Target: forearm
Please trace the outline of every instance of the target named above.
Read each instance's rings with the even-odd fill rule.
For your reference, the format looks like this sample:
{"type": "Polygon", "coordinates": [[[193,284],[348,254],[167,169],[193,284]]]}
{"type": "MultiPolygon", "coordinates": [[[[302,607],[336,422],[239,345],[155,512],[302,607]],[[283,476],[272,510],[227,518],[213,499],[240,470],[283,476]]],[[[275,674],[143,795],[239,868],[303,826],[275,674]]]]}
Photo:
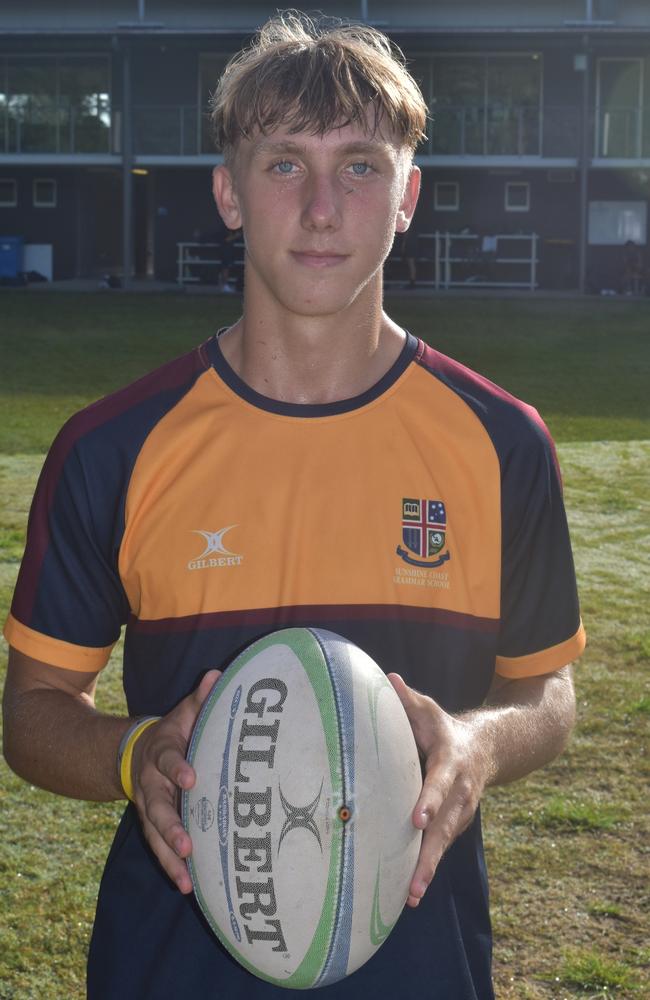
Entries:
{"type": "Polygon", "coordinates": [[[554,759],[565,747],[575,720],[575,704],[571,668],[566,667],[552,675],[504,682],[493,687],[485,704],[479,709],[464,714],[459,718],[469,726],[472,737],[481,754],[487,785],[505,784],[523,777],[554,759]]]}
{"type": "Polygon", "coordinates": [[[5,695],[4,753],[9,766],[22,778],[44,789],[70,797],[98,801],[108,801],[122,798],[124,794],[118,779],[116,761],[120,739],[130,723],[130,719],[113,717],[100,714],[87,696],[76,696],[57,690],[38,689],[5,695]]]}

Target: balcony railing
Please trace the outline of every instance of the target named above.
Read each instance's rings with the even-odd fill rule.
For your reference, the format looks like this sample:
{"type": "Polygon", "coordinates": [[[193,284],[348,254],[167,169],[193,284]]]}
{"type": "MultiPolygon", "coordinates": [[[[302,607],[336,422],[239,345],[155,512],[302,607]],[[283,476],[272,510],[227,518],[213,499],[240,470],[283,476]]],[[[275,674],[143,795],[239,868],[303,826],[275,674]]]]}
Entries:
{"type": "Polygon", "coordinates": [[[466,156],[535,156],[573,157],[578,155],[579,131],[579,109],[568,106],[560,107],[494,104],[488,105],[443,105],[438,102],[433,107],[429,142],[419,151],[433,155],[466,156]]]}
{"type": "Polygon", "coordinates": [[[643,156],[648,154],[648,149],[650,134],[649,123],[644,123],[644,111],[641,107],[619,106],[597,107],[596,157],[605,158],[637,159],[643,156]],[[646,138],[644,143],[644,124],[646,138]]]}
{"type": "Polygon", "coordinates": [[[214,153],[214,148],[210,146],[206,136],[202,134],[200,110],[195,106],[135,106],[133,112],[133,146],[135,155],[144,155],[189,156],[204,153],[214,153]]]}
{"type": "MultiPolygon", "coordinates": [[[[549,107],[542,109],[525,106],[494,105],[473,107],[435,106],[429,139],[419,147],[418,153],[427,155],[534,156],[572,157],[578,154],[580,109],[572,107],[549,107]]],[[[139,155],[173,155],[177,156],[214,153],[207,127],[207,118],[195,106],[149,107],[137,106],[134,110],[134,152],[139,155]]]]}
{"type": "Polygon", "coordinates": [[[92,108],[78,107],[45,99],[27,98],[19,102],[15,100],[0,107],[0,152],[16,154],[111,153],[111,107],[107,101],[94,102],[92,108]]]}
{"type": "MultiPolygon", "coordinates": [[[[418,148],[418,154],[442,156],[573,158],[580,154],[581,110],[576,107],[509,105],[443,105],[439,102],[434,105],[428,140],[418,148]]],[[[0,153],[82,154],[119,152],[121,147],[119,132],[120,114],[112,109],[109,102],[101,102],[88,109],[38,100],[27,99],[19,105],[0,105],[0,153]]],[[[207,128],[207,116],[196,106],[138,106],[133,109],[133,152],[140,156],[190,156],[215,153],[207,128]]],[[[636,107],[609,107],[595,109],[590,147],[598,158],[637,159],[650,156],[650,112],[636,107]]]]}

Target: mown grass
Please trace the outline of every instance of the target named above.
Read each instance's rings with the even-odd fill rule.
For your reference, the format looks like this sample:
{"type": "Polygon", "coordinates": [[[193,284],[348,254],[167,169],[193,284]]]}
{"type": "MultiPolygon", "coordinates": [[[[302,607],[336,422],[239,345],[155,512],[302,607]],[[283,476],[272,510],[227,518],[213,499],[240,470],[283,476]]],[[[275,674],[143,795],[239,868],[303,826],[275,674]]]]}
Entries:
{"type": "MultiPolygon", "coordinates": [[[[557,441],[650,439],[650,336],[650,302],[633,300],[539,299],[410,299],[403,297],[388,301],[388,309],[406,328],[539,407],[557,441]]],[[[111,292],[82,295],[4,291],[1,298],[3,371],[0,389],[0,453],[44,452],[54,431],[74,410],[149,371],[159,363],[179,355],[236,318],[239,303],[209,296],[116,294],[111,292]]]]}
{"type": "MultiPolygon", "coordinates": [[[[576,672],[578,727],[567,752],[549,767],[512,786],[490,790],[483,805],[495,938],[495,982],[499,1000],[552,1000],[605,997],[633,1000],[650,995],[650,917],[648,901],[648,781],[650,602],[648,593],[650,420],[647,386],[650,308],[644,303],[565,301],[395,301],[391,314],[418,334],[428,330],[435,345],[538,405],[558,440],[589,647],[576,672]]],[[[21,555],[29,503],[45,447],[71,410],[178,354],[234,318],[235,305],[210,298],[7,293],[0,297],[3,314],[0,350],[8,362],[0,374],[0,617],[5,615],[21,555]]],[[[5,1000],[76,1000],[84,995],[84,964],[98,883],[120,806],[80,803],[52,796],[20,781],[0,763],[0,999],[5,1000]]],[[[107,711],[123,710],[118,647],[100,683],[99,702],[107,711]]]]}

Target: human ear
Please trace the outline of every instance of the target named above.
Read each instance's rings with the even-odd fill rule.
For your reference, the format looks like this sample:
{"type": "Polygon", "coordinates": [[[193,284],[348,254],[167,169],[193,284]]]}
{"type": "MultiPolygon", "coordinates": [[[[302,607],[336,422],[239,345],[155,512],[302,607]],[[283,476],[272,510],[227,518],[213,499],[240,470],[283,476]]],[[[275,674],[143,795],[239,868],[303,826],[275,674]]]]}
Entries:
{"type": "Polygon", "coordinates": [[[419,167],[411,164],[409,170],[406,180],[402,197],[396,218],[395,230],[400,233],[405,232],[409,227],[415,211],[420,191],[421,173],[419,167]]]}
{"type": "Polygon", "coordinates": [[[242,227],[241,212],[232,174],[230,169],[223,164],[214,168],[212,179],[212,189],[215,202],[220,215],[223,221],[228,228],[235,230],[242,227]]]}

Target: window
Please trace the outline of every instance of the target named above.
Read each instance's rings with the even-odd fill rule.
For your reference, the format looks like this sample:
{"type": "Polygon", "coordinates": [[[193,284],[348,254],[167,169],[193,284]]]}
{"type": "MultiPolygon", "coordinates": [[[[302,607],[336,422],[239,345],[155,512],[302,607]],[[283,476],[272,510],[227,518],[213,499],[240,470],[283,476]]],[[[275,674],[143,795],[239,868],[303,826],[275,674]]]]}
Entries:
{"type": "Polygon", "coordinates": [[[624,245],[628,240],[643,246],[647,243],[647,203],[643,201],[637,202],[593,201],[589,203],[588,239],[589,245],[624,245]]]}
{"type": "Polygon", "coordinates": [[[56,180],[50,179],[35,179],[33,183],[33,203],[34,207],[56,207],[57,201],[57,184],[56,180]]]}
{"type": "Polygon", "coordinates": [[[459,184],[456,182],[436,182],[434,188],[434,208],[438,211],[455,211],[459,210],[459,184]]]}
{"type": "Polygon", "coordinates": [[[5,130],[5,150],[10,153],[84,153],[109,152],[111,121],[109,59],[104,56],[32,56],[0,58],[0,79],[6,82],[0,101],[0,109],[4,110],[5,130]]]}
{"type": "Polygon", "coordinates": [[[506,182],[505,189],[505,207],[506,211],[513,211],[526,212],[530,210],[530,186],[528,182],[506,182]]]}
{"type": "Polygon", "coordinates": [[[212,154],[216,151],[211,132],[210,112],[209,103],[211,97],[215,91],[219,80],[231,54],[221,53],[207,53],[201,55],[200,60],[199,78],[201,122],[201,152],[212,154]]]}
{"type": "Polygon", "coordinates": [[[603,58],[598,60],[596,155],[600,157],[637,158],[642,157],[643,91],[643,62],[639,59],[613,58],[603,58]]]}
{"type": "Polygon", "coordinates": [[[538,53],[519,55],[452,55],[436,56],[433,61],[432,102],[432,153],[452,155],[541,155],[541,93],[542,59],[538,53]]]}
{"type": "Polygon", "coordinates": [[[0,207],[13,207],[17,206],[17,183],[15,179],[0,179],[0,207]]]}

